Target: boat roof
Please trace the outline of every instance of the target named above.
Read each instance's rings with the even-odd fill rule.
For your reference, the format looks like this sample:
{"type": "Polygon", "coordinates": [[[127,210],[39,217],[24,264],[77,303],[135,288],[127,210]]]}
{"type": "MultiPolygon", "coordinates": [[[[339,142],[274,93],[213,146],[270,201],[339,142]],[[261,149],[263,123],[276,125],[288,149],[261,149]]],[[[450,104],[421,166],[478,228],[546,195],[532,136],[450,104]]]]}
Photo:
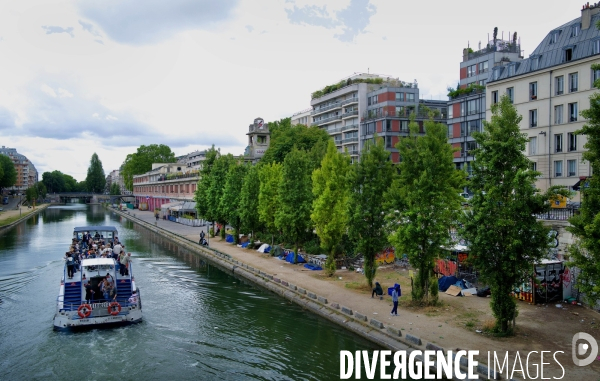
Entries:
{"type": "Polygon", "coordinates": [[[83,227],[76,227],[74,228],[74,232],[78,232],[103,231],[117,231],[116,227],[112,226],[85,226],[83,227]]]}
{"type": "Polygon", "coordinates": [[[109,265],[114,265],[115,263],[113,258],[90,258],[88,259],[83,259],[81,265],[84,266],[90,266],[109,265]]]}

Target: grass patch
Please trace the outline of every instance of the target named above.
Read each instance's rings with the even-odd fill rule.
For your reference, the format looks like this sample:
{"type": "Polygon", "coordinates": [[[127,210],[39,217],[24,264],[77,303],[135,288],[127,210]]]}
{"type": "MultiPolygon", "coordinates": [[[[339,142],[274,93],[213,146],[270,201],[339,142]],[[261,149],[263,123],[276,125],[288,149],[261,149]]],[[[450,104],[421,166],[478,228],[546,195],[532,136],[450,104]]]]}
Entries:
{"type": "Polygon", "coordinates": [[[345,288],[346,288],[358,291],[364,291],[369,292],[372,290],[371,289],[366,283],[362,282],[349,282],[345,284],[345,288]]]}

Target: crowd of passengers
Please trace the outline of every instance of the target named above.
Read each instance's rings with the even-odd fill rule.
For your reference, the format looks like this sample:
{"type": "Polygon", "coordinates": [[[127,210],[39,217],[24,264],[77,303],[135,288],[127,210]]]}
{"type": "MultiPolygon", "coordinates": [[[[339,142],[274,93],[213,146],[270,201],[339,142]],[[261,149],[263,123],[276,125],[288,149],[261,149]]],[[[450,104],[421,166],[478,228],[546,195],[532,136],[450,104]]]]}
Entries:
{"type": "MultiPolygon", "coordinates": [[[[67,268],[67,275],[68,279],[72,279],[75,273],[80,270],[81,262],[83,259],[94,258],[111,258],[115,259],[117,268],[122,276],[129,275],[129,265],[131,262],[131,253],[125,252],[125,246],[119,241],[117,236],[112,239],[106,239],[97,232],[93,235],[85,231],[81,240],[77,237],[73,239],[68,252],[66,252],[65,257],[67,268]]],[[[86,291],[86,299],[88,303],[92,301],[113,301],[117,298],[114,278],[108,272],[105,278],[99,283],[97,288],[93,287],[90,282],[85,279],[85,273],[82,278],[86,291]],[[98,290],[102,297],[96,296],[98,290]]]]}

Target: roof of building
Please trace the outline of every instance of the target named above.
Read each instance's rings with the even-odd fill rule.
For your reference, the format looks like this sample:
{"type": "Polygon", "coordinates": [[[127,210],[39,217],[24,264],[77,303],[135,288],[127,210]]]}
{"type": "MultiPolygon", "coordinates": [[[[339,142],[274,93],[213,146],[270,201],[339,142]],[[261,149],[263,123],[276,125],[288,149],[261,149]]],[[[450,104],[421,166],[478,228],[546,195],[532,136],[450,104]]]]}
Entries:
{"type": "Polygon", "coordinates": [[[572,49],[572,54],[569,62],[576,61],[594,55],[593,50],[593,43],[600,38],[600,30],[596,27],[596,23],[600,20],[600,14],[596,14],[591,16],[591,22],[589,28],[585,29],[581,29],[582,18],[578,17],[550,31],[532,53],[529,58],[516,62],[512,62],[506,65],[494,67],[490,72],[489,83],[537,71],[542,71],[565,63],[565,53],[567,49],[572,49]],[[575,27],[579,27],[579,32],[577,36],[572,37],[571,30],[575,27]],[[515,65],[515,70],[509,74],[508,66],[515,65]],[[499,75],[495,77],[494,72],[498,70],[500,71],[499,75]],[[554,36],[557,32],[556,42],[553,41],[554,36]],[[535,65],[534,60],[537,60],[537,68],[535,65]]]}

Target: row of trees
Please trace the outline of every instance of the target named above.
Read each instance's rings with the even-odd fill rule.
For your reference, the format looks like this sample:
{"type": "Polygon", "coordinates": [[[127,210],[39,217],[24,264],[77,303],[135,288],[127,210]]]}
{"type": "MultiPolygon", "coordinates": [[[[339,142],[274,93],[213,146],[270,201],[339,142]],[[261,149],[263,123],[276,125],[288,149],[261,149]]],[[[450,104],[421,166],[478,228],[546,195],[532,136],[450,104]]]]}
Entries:
{"type": "MultiPolygon", "coordinates": [[[[86,180],[79,182],[70,175],[60,172],[62,171],[55,170],[51,172],[44,172],[42,175],[42,181],[48,193],[73,192],[88,192],[101,193],[105,190],[106,180],[102,164],[97,154],[95,152],[91,158],[87,173],[86,180]]],[[[43,189],[38,189],[38,197],[44,197],[47,192],[39,193],[43,189]]]]}
{"type": "Polygon", "coordinates": [[[17,177],[17,173],[15,169],[12,161],[9,156],[0,154],[0,195],[3,189],[13,186],[16,182],[17,177]]]}

